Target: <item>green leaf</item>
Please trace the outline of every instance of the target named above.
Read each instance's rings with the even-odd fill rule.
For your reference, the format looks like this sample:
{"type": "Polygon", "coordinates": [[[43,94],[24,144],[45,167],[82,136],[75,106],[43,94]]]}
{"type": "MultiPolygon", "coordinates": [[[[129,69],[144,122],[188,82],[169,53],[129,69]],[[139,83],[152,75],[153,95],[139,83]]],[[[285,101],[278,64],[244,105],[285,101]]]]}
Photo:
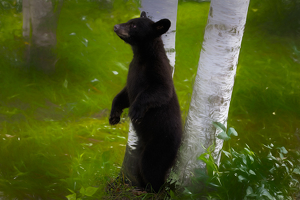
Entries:
{"type": "Polygon", "coordinates": [[[293,171],[293,173],[300,175],[300,169],[299,168],[295,168],[293,171]]]}
{"type": "Polygon", "coordinates": [[[264,145],[263,143],[263,146],[269,149],[271,149],[273,148],[269,145],[264,145]]]}
{"type": "Polygon", "coordinates": [[[232,139],[224,132],[222,132],[218,134],[217,137],[218,138],[223,140],[226,141],[230,139],[232,139]]]}
{"type": "Polygon", "coordinates": [[[271,152],[270,152],[268,156],[266,157],[270,160],[278,161],[277,160],[274,156],[273,156],[271,152]]]}
{"type": "Polygon", "coordinates": [[[281,148],[277,148],[279,149],[281,153],[286,154],[289,152],[284,148],[286,147],[279,147],[281,148]]]}
{"type": "Polygon", "coordinates": [[[248,186],[247,191],[246,189],[246,194],[247,196],[253,194],[253,190],[251,186],[248,186]]]}
{"type": "Polygon", "coordinates": [[[83,196],[85,195],[85,191],[84,187],[81,187],[80,192],[83,196]]]}
{"type": "Polygon", "coordinates": [[[291,182],[289,183],[298,184],[299,184],[299,181],[297,179],[291,178],[291,182]]]}
{"type": "Polygon", "coordinates": [[[261,195],[266,197],[271,200],[275,199],[267,190],[263,188],[262,191],[261,195]]]}
{"type": "Polygon", "coordinates": [[[216,178],[221,188],[222,184],[220,177],[218,177],[216,178]]]}
{"type": "Polygon", "coordinates": [[[76,193],[72,194],[65,197],[69,200],[76,200],[76,193]]]}
{"type": "Polygon", "coordinates": [[[230,157],[231,154],[227,151],[222,150],[222,151],[225,155],[226,157],[230,158],[231,156],[230,157]]]}
{"type": "Polygon", "coordinates": [[[239,182],[241,182],[245,180],[246,181],[248,180],[244,177],[240,175],[238,177],[239,182]]]}
{"type": "Polygon", "coordinates": [[[230,136],[231,135],[238,136],[238,134],[235,129],[231,127],[232,128],[229,128],[227,135],[230,136]]]}
{"type": "Polygon", "coordinates": [[[192,195],[194,193],[190,192],[185,186],[183,193],[186,194],[192,195]]]}
{"type": "Polygon", "coordinates": [[[281,153],[279,153],[280,160],[281,158],[283,161],[284,157],[282,153],[281,153]]]}
{"type": "Polygon", "coordinates": [[[254,160],[253,156],[249,155],[247,155],[249,159],[250,159],[253,164],[254,160]]]}
{"type": "Polygon", "coordinates": [[[210,183],[208,184],[214,187],[219,188],[221,187],[221,186],[214,183],[210,183]]]}
{"type": "Polygon", "coordinates": [[[218,128],[224,130],[222,131],[226,132],[226,128],[222,123],[218,122],[213,122],[213,124],[218,130],[218,128]]]}
{"type": "Polygon", "coordinates": [[[68,189],[73,195],[75,192],[73,190],[69,189],[68,189]]]}
{"type": "Polygon", "coordinates": [[[280,165],[283,167],[285,167],[287,174],[289,174],[289,168],[284,164],[280,165]]]}
{"type": "Polygon", "coordinates": [[[243,154],[242,159],[243,162],[246,166],[247,164],[247,160],[245,156],[243,154]]]}
{"type": "Polygon", "coordinates": [[[292,162],[288,160],[286,160],[291,166],[292,168],[294,166],[292,162]]]}
{"type": "Polygon", "coordinates": [[[275,169],[277,168],[273,167],[268,171],[272,174],[277,170],[275,169]]]}
{"type": "Polygon", "coordinates": [[[85,190],[85,195],[90,197],[94,195],[98,189],[99,188],[91,187],[87,187],[85,190]]]}
{"type": "Polygon", "coordinates": [[[207,163],[209,160],[207,155],[210,155],[208,153],[205,153],[201,154],[198,158],[198,159],[203,161],[203,162],[207,163]]]}
{"type": "Polygon", "coordinates": [[[252,170],[250,168],[249,172],[250,173],[248,174],[255,175],[257,174],[252,170]]]}

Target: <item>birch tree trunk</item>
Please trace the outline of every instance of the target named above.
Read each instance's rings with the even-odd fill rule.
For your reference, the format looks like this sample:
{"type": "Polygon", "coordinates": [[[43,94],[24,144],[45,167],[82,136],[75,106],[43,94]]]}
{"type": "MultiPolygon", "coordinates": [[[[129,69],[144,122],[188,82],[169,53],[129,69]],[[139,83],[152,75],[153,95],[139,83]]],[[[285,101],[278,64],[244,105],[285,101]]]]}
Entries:
{"type": "Polygon", "coordinates": [[[207,24],[205,30],[204,40],[200,56],[197,73],[194,85],[190,107],[185,126],[185,134],[182,147],[180,153],[178,165],[175,174],[177,174],[180,181],[184,186],[190,182],[190,178],[196,168],[205,168],[205,164],[197,159],[202,153],[205,153],[205,149],[211,145],[215,145],[214,159],[219,163],[220,157],[219,153],[222,147],[223,142],[215,136],[220,132],[213,127],[212,122],[220,122],[226,125],[227,121],[229,108],[232,92],[240,48],[246,20],[247,12],[249,4],[249,0],[211,0],[210,9],[207,24]]]}
{"type": "MultiPolygon", "coordinates": [[[[165,1],[157,0],[141,0],[141,6],[140,11],[145,11],[147,16],[154,21],[157,21],[161,19],[166,18],[171,21],[171,26],[167,33],[161,36],[164,43],[164,46],[171,65],[173,68],[173,73],[174,75],[175,57],[175,47],[176,25],[178,0],[169,0],[165,1]]],[[[131,181],[133,185],[137,185],[137,171],[136,167],[139,158],[137,156],[139,152],[137,152],[137,148],[138,139],[136,134],[131,123],[130,124],[128,136],[128,141],[124,158],[122,166],[122,173],[131,181]]]]}
{"type": "Polygon", "coordinates": [[[55,67],[56,57],[53,51],[56,45],[56,31],[59,13],[63,2],[63,0],[54,1],[40,0],[23,0],[23,36],[27,45],[25,51],[25,58],[30,68],[32,65],[41,70],[45,72],[53,72],[55,67]]]}

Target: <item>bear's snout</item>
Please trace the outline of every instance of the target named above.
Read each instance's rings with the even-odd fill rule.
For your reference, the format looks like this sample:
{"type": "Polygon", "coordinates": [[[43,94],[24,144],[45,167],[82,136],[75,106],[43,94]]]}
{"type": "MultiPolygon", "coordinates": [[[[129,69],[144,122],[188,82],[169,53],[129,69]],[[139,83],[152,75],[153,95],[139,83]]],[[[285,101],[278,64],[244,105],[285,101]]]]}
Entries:
{"type": "Polygon", "coordinates": [[[118,24],[114,26],[114,31],[116,32],[120,27],[120,25],[118,24]]]}
{"type": "Polygon", "coordinates": [[[127,27],[125,23],[125,25],[123,24],[118,24],[114,26],[114,31],[120,38],[124,40],[124,39],[129,37],[128,30],[129,32],[128,27],[128,25],[127,27]]]}

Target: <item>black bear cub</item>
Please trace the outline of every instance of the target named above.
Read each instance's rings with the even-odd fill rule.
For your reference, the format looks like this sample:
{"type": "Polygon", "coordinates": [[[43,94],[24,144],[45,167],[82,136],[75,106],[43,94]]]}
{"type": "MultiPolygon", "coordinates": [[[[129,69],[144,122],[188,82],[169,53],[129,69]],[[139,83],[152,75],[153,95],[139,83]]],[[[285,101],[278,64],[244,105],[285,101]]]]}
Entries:
{"type": "Polygon", "coordinates": [[[129,116],[131,120],[138,137],[138,151],[140,152],[137,170],[139,187],[144,188],[150,183],[155,192],[158,192],[161,187],[164,183],[169,170],[175,162],[176,156],[181,143],[182,133],[182,126],[180,109],[172,78],[172,69],[170,65],[160,36],[168,31],[171,23],[168,19],[163,19],[155,23],[147,17],[145,12],[142,12],[140,18],[131,19],[126,23],[115,25],[114,30],[119,37],[127,43],[131,45],[134,55],[129,67],[126,86],[117,94],[113,101],[109,121],[111,125],[119,123],[121,114],[124,108],[129,108],[129,116]]]}

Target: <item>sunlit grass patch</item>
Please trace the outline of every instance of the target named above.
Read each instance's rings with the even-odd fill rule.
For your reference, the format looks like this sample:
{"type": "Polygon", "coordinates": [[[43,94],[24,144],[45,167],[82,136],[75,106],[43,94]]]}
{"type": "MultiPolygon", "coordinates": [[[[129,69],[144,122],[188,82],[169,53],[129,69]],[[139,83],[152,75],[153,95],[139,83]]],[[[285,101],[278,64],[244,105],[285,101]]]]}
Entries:
{"type": "Polygon", "coordinates": [[[109,177],[113,177],[117,175],[119,171],[125,148],[127,131],[127,124],[122,124],[114,128],[107,126],[105,122],[94,119],[84,119],[71,122],[40,121],[42,122],[33,121],[20,123],[13,125],[3,121],[0,137],[0,158],[1,168],[0,185],[4,192],[4,195],[15,196],[20,198],[25,194],[32,196],[48,197],[52,195],[57,196],[64,195],[68,192],[67,188],[75,191],[83,187],[93,186],[103,188],[109,177]]]}

